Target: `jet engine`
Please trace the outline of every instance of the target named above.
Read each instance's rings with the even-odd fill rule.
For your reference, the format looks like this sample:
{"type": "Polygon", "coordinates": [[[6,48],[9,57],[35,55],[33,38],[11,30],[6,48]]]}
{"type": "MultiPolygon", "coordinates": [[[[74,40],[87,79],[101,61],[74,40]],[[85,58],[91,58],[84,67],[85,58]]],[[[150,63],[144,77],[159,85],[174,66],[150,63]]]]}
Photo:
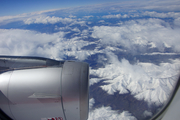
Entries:
{"type": "Polygon", "coordinates": [[[26,120],[87,120],[88,116],[89,102],[89,65],[83,62],[67,61],[58,61],[50,59],[38,57],[26,57],[4,56],[0,56],[0,110],[3,115],[1,115],[0,119],[26,120]]]}

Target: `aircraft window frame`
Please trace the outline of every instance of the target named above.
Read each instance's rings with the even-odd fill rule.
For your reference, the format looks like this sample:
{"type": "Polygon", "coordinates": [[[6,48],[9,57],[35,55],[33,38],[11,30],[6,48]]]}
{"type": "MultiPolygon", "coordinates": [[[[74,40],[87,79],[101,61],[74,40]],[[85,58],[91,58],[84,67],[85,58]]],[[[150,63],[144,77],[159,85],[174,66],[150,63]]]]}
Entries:
{"type": "Polygon", "coordinates": [[[160,119],[160,120],[164,117],[165,113],[168,109],[168,108],[172,102],[175,97],[175,96],[177,92],[179,88],[180,90],[180,75],[175,85],[175,87],[170,96],[168,100],[167,101],[167,102],[160,111],[153,116],[150,120],[153,120],[160,119]]]}
{"type": "Polygon", "coordinates": [[[6,115],[0,108],[0,120],[13,120],[7,115],[6,115]]]}

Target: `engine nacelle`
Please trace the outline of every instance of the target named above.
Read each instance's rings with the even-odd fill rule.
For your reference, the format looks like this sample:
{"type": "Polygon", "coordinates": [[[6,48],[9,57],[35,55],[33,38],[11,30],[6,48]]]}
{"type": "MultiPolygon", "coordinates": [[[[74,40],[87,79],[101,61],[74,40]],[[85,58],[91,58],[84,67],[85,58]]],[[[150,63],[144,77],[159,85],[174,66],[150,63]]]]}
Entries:
{"type": "Polygon", "coordinates": [[[49,59],[44,58],[30,57],[13,57],[1,56],[0,59],[0,108],[6,115],[15,120],[85,120],[88,118],[89,100],[89,64],[81,62],[63,61],[57,61],[49,59]]]}

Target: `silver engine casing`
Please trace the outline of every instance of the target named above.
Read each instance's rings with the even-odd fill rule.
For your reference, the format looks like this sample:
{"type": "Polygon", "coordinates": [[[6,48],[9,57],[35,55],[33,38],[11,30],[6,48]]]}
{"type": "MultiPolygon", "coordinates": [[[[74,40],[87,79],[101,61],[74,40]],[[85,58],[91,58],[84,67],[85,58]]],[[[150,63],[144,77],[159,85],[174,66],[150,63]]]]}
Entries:
{"type": "Polygon", "coordinates": [[[15,120],[85,120],[88,118],[89,94],[89,64],[81,62],[63,61],[57,61],[49,59],[42,58],[20,57],[7,57],[5,56],[0,58],[0,109],[11,118],[15,120]]]}

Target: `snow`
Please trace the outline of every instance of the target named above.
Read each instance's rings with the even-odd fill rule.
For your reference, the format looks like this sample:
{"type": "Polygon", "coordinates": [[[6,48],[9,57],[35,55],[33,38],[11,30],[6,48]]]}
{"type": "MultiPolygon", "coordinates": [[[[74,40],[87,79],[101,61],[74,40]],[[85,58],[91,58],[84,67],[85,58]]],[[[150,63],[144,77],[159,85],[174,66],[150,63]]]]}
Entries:
{"type": "MultiPolygon", "coordinates": [[[[103,79],[101,78],[92,78],[88,81],[91,82],[89,84],[90,86],[96,83],[97,83],[103,79]]],[[[91,70],[90,71],[91,73],[91,70]]]]}
{"type": "MultiPolygon", "coordinates": [[[[112,54],[111,55],[111,63],[106,65],[105,68],[100,68],[96,70],[91,70],[91,74],[100,77],[104,79],[109,79],[103,82],[108,83],[107,85],[100,86],[103,90],[107,91],[108,94],[113,95],[116,91],[117,93],[118,90],[119,94],[124,94],[129,92],[130,91],[132,95],[136,98],[140,100],[142,100],[142,99],[146,101],[150,104],[155,103],[156,105],[160,105],[164,103],[168,98],[171,92],[172,91],[178,77],[180,68],[180,62],[177,60],[172,60],[172,63],[163,63],[159,65],[159,66],[152,63],[138,63],[134,65],[130,64],[127,59],[123,59],[120,61],[118,60],[116,55],[112,54]]],[[[100,80],[95,80],[98,81],[100,80]]]]}

